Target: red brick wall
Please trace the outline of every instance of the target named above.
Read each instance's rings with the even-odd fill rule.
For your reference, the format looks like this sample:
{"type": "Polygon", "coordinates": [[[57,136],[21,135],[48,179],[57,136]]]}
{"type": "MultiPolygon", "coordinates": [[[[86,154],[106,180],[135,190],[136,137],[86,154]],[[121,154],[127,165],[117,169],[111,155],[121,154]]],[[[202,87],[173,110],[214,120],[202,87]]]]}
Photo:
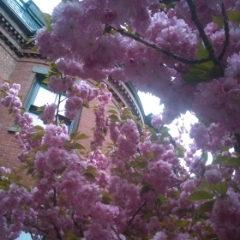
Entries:
{"type": "MultiPolygon", "coordinates": [[[[27,95],[33,80],[36,74],[31,72],[33,66],[47,66],[43,60],[27,59],[22,58],[20,59],[16,58],[15,54],[0,41],[0,84],[2,84],[4,79],[10,78],[12,83],[21,83],[21,89],[20,94],[25,96],[27,95]]],[[[14,126],[14,122],[12,116],[8,114],[8,110],[0,103],[0,123],[2,127],[0,131],[0,163],[7,167],[14,168],[20,165],[20,163],[17,159],[17,155],[21,151],[18,146],[17,142],[13,133],[8,133],[8,128],[14,126]]]]}
{"type": "MultiPolygon", "coordinates": [[[[20,92],[25,98],[28,93],[32,83],[35,77],[35,73],[31,71],[34,66],[47,67],[47,66],[43,60],[22,58],[20,59],[14,58],[14,53],[9,54],[10,50],[2,47],[1,45],[3,51],[0,54],[5,57],[0,57],[0,66],[5,66],[0,69],[7,74],[0,79],[0,84],[3,83],[3,78],[10,78],[12,83],[17,83],[21,84],[21,90],[20,92]],[[6,62],[9,61],[9,64],[6,62]],[[5,64],[1,64],[4,62],[5,64]]],[[[8,128],[13,126],[14,122],[12,116],[8,114],[8,110],[0,104],[0,124],[2,124],[2,127],[0,131],[0,163],[7,167],[13,168],[17,168],[21,163],[17,160],[17,156],[21,150],[18,146],[17,142],[13,133],[9,133],[8,128]]],[[[85,108],[82,108],[81,116],[78,130],[82,133],[92,136],[94,131],[90,130],[95,126],[95,117],[93,111],[85,108]]],[[[90,147],[90,141],[92,141],[92,137],[81,142],[87,149],[90,147]]],[[[91,108],[99,104],[97,98],[90,103],[91,108]]],[[[112,105],[116,105],[115,104],[113,99],[112,105]]]]}
{"type": "Polygon", "coordinates": [[[16,64],[16,58],[14,58],[14,54],[13,53],[12,55],[10,50],[6,48],[5,44],[0,40],[0,80],[7,79],[9,78],[16,64]]]}

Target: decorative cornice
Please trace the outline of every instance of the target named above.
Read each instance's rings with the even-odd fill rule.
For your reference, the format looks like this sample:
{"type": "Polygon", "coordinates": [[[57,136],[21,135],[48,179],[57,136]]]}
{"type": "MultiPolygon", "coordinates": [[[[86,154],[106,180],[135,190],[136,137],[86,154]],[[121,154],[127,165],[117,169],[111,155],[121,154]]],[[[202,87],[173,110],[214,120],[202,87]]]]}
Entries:
{"type": "Polygon", "coordinates": [[[27,46],[26,44],[28,40],[21,32],[16,29],[16,27],[12,25],[0,10],[0,27],[2,27],[3,31],[0,31],[0,39],[1,39],[15,52],[18,57],[37,58],[42,59],[46,59],[43,57],[38,53],[32,51],[31,49],[34,45],[35,44],[31,43],[27,46]],[[3,33],[5,32],[8,33],[10,37],[11,35],[12,41],[11,41],[7,35],[3,33]]]}
{"type": "MultiPolygon", "coordinates": [[[[142,106],[141,101],[134,87],[131,82],[123,83],[117,81],[111,78],[109,78],[108,81],[114,85],[114,86],[121,95],[125,100],[130,107],[134,115],[135,115],[143,122],[145,122],[145,116],[144,111],[142,106]]],[[[117,94],[110,86],[110,91],[116,99],[117,100],[120,102],[121,100],[117,94]]]]}

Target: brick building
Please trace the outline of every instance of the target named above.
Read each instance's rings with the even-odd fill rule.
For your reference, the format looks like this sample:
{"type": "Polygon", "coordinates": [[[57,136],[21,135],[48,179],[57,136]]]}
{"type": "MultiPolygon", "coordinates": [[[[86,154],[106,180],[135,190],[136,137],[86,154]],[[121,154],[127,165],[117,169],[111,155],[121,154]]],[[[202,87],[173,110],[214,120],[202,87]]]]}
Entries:
{"type": "MultiPolygon", "coordinates": [[[[6,79],[10,79],[12,83],[21,83],[21,93],[23,96],[24,107],[34,115],[34,104],[38,99],[42,100],[40,92],[43,91],[43,94],[50,94],[48,98],[55,97],[40,83],[48,71],[48,65],[43,57],[39,54],[31,50],[33,44],[26,44],[28,40],[32,37],[39,28],[45,26],[45,22],[39,9],[32,0],[26,2],[22,0],[0,0],[0,85],[6,79]]],[[[20,150],[14,136],[15,131],[17,129],[11,116],[8,111],[4,106],[0,105],[0,164],[12,168],[18,166],[17,156],[20,150]]],[[[125,84],[116,82],[111,80],[106,82],[113,95],[112,105],[115,105],[122,101],[125,106],[130,107],[135,115],[144,122],[144,112],[139,98],[133,86],[129,83],[125,84]]],[[[83,108],[78,118],[74,123],[69,122],[69,127],[71,124],[71,129],[77,129],[86,134],[91,135],[90,130],[94,125],[94,119],[93,112],[83,108]]],[[[83,143],[87,146],[90,142],[83,143]]],[[[91,104],[96,105],[97,101],[91,104]]]]}

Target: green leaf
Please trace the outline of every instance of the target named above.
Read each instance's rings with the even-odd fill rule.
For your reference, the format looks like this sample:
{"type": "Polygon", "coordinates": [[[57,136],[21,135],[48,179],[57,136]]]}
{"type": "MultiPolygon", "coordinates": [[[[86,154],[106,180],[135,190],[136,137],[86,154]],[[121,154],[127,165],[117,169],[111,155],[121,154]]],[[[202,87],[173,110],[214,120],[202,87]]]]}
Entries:
{"type": "Polygon", "coordinates": [[[213,232],[213,231],[212,227],[208,226],[204,226],[203,228],[202,226],[202,230],[206,231],[213,232]]]}
{"type": "Polygon", "coordinates": [[[231,156],[217,156],[217,157],[213,162],[212,164],[224,164],[227,160],[231,158],[231,156]]]}
{"type": "Polygon", "coordinates": [[[43,83],[48,84],[50,81],[50,77],[49,76],[47,77],[42,81],[43,83]]]}
{"type": "Polygon", "coordinates": [[[175,153],[176,151],[177,155],[179,158],[183,158],[185,154],[185,150],[186,151],[184,147],[179,144],[177,144],[175,148],[175,153]]]}
{"type": "Polygon", "coordinates": [[[62,175],[64,171],[65,171],[67,167],[65,166],[63,167],[62,167],[56,170],[56,174],[62,175]]]}
{"type": "Polygon", "coordinates": [[[123,107],[123,103],[121,101],[118,105],[118,109],[121,110],[123,107]]]}
{"type": "Polygon", "coordinates": [[[72,142],[74,143],[68,143],[67,147],[70,149],[84,149],[86,148],[82,145],[76,142],[72,142]]]}
{"type": "Polygon", "coordinates": [[[37,112],[42,113],[43,112],[45,107],[43,106],[39,107],[37,107],[37,112]]]}
{"type": "Polygon", "coordinates": [[[146,157],[142,156],[138,156],[140,157],[137,157],[133,160],[140,161],[145,161],[146,159],[146,157]]]}
{"type": "Polygon", "coordinates": [[[207,152],[203,152],[202,157],[203,160],[207,161],[208,159],[208,153],[207,152]]]}
{"type": "Polygon", "coordinates": [[[206,76],[206,80],[218,79],[218,78],[222,77],[222,75],[221,68],[218,66],[214,66],[207,72],[206,76]]]}
{"type": "Polygon", "coordinates": [[[86,100],[85,99],[82,106],[88,109],[90,108],[89,102],[86,100]]]}
{"type": "Polygon", "coordinates": [[[121,116],[121,119],[124,120],[128,119],[130,117],[131,113],[131,112],[130,108],[124,108],[123,112],[121,116]]]}
{"type": "Polygon", "coordinates": [[[38,125],[34,126],[33,128],[37,130],[44,131],[44,128],[42,126],[38,125]]]}
{"type": "Polygon", "coordinates": [[[34,134],[30,137],[30,140],[41,140],[44,135],[44,131],[40,131],[34,134]]]}
{"type": "Polygon", "coordinates": [[[37,151],[39,151],[46,152],[50,146],[51,145],[42,145],[44,146],[34,148],[35,153],[37,151]]]}
{"type": "Polygon", "coordinates": [[[206,48],[201,44],[197,44],[197,59],[201,59],[206,58],[210,55],[209,54],[206,48]]]}
{"type": "Polygon", "coordinates": [[[118,115],[118,112],[115,110],[112,109],[107,112],[118,115]]]}
{"type": "Polygon", "coordinates": [[[112,168],[111,170],[118,173],[122,174],[123,172],[124,171],[120,168],[112,168]]]}
{"type": "Polygon", "coordinates": [[[35,41],[35,38],[31,38],[24,44],[28,45],[34,41],[35,41]]]}
{"type": "MultiPolygon", "coordinates": [[[[81,240],[81,238],[76,236],[73,232],[68,232],[67,235],[67,239],[65,240],[81,240]]],[[[64,0],[62,0],[62,1],[63,1],[64,0]]]]}
{"type": "Polygon", "coordinates": [[[141,174],[137,172],[134,172],[130,174],[130,177],[140,177],[141,175],[141,174]]]}
{"type": "Polygon", "coordinates": [[[140,192],[143,194],[144,193],[146,193],[150,191],[151,189],[150,185],[144,185],[141,190],[140,192]]]}
{"type": "Polygon", "coordinates": [[[87,173],[91,173],[95,178],[98,174],[97,173],[97,169],[96,168],[92,166],[88,166],[86,172],[87,173]]]}
{"type": "Polygon", "coordinates": [[[154,160],[154,153],[151,151],[150,152],[149,150],[148,155],[151,160],[154,160]]]}
{"type": "Polygon", "coordinates": [[[217,157],[213,162],[213,164],[220,164],[231,167],[239,167],[240,165],[240,158],[231,157],[230,155],[228,156],[217,156],[217,157]]]}
{"type": "Polygon", "coordinates": [[[114,195],[111,193],[103,192],[102,195],[102,201],[101,202],[105,204],[112,204],[114,202],[112,198],[110,198],[114,195]]]}
{"type": "Polygon", "coordinates": [[[188,220],[176,220],[174,223],[174,227],[176,228],[183,227],[187,227],[188,225],[188,220]]]}
{"type": "Polygon", "coordinates": [[[169,131],[170,129],[166,127],[164,127],[162,128],[160,134],[161,132],[161,139],[163,139],[167,137],[170,137],[169,131]]]}
{"type": "Polygon", "coordinates": [[[225,166],[232,167],[239,167],[240,165],[240,159],[238,158],[232,158],[228,159],[225,163],[225,166]]]}
{"type": "Polygon", "coordinates": [[[73,140],[81,140],[89,138],[90,137],[85,134],[81,134],[78,132],[72,132],[70,135],[70,139],[73,140]]]}
{"type": "Polygon", "coordinates": [[[78,136],[73,139],[76,140],[81,140],[89,138],[90,137],[85,134],[79,134],[78,136]]]}
{"type": "Polygon", "coordinates": [[[229,20],[234,22],[238,22],[239,24],[240,20],[240,10],[228,10],[227,13],[229,20]]]}
{"type": "Polygon", "coordinates": [[[109,117],[109,119],[113,122],[120,122],[120,121],[117,115],[113,114],[112,113],[109,117]]]}
{"type": "Polygon", "coordinates": [[[135,161],[136,165],[142,169],[145,169],[148,165],[149,164],[145,161],[136,161],[136,163],[135,161]]]}
{"type": "Polygon", "coordinates": [[[215,185],[215,189],[221,196],[225,196],[227,192],[228,188],[228,186],[227,182],[220,182],[216,184],[215,185]]]}
{"type": "Polygon", "coordinates": [[[215,200],[210,200],[212,201],[208,201],[202,204],[199,210],[199,211],[203,213],[211,211],[215,202],[215,200]]]}
{"type": "Polygon", "coordinates": [[[165,195],[161,195],[157,197],[156,200],[157,204],[160,205],[167,203],[168,199],[165,195]]]}
{"type": "Polygon", "coordinates": [[[211,234],[206,236],[205,236],[204,240],[215,240],[219,239],[217,235],[215,234],[211,234]]]}
{"type": "Polygon", "coordinates": [[[38,52],[38,47],[36,45],[32,47],[31,50],[35,52],[38,52]]]}
{"type": "Polygon", "coordinates": [[[41,14],[47,24],[50,25],[52,21],[51,19],[51,15],[47,13],[41,12],[41,14]]]}
{"type": "Polygon", "coordinates": [[[153,141],[157,141],[158,139],[155,129],[151,128],[147,129],[151,132],[151,140],[153,141]]]}
{"type": "Polygon", "coordinates": [[[203,70],[193,70],[186,74],[182,77],[185,82],[189,84],[197,84],[201,82],[204,82],[206,78],[207,74],[207,72],[203,70]]]}
{"type": "Polygon", "coordinates": [[[221,28],[223,27],[224,23],[224,19],[225,18],[221,17],[212,16],[212,19],[214,23],[218,24],[218,27],[221,28]]]}
{"type": "Polygon", "coordinates": [[[196,191],[198,192],[194,192],[186,199],[188,200],[193,201],[206,200],[211,199],[215,196],[213,195],[208,192],[204,191],[196,191]]]}
{"type": "Polygon", "coordinates": [[[34,152],[30,152],[25,156],[28,158],[34,158],[36,155],[36,153],[34,152]]]}
{"type": "Polygon", "coordinates": [[[83,174],[87,179],[92,180],[96,179],[95,178],[95,177],[92,173],[86,172],[83,174]]]}
{"type": "Polygon", "coordinates": [[[18,168],[19,172],[20,172],[24,171],[30,167],[27,165],[21,165],[19,169],[18,168]]]}

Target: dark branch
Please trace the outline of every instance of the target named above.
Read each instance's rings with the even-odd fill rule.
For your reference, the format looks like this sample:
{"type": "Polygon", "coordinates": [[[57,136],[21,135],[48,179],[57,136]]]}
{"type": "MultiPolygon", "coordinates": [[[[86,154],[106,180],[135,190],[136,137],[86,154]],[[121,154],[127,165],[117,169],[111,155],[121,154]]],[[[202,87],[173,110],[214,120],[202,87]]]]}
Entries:
{"type": "Polygon", "coordinates": [[[32,227],[45,234],[48,235],[48,232],[31,223],[29,223],[25,225],[30,225],[32,227]]]}
{"type": "Polygon", "coordinates": [[[52,222],[52,224],[56,233],[57,237],[58,240],[63,240],[62,236],[61,236],[59,231],[55,224],[52,222]]]}
{"type": "Polygon", "coordinates": [[[225,40],[223,48],[219,56],[218,57],[218,58],[220,62],[223,58],[228,46],[230,37],[229,30],[228,18],[226,12],[225,8],[224,3],[221,4],[222,14],[224,18],[224,26],[225,36],[225,40]]]}
{"type": "Polygon", "coordinates": [[[57,206],[57,202],[56,193],[56,188],[53,186],[54,193],[53,198],[53,205],[56,206],[57,206]]]}
{"type": "Polygon", "coordinates": [[[195,24],[198,30],[200,36],[203,41],[204,45],[206,48],[208,52],[211,57],[211,59],[216,61],[214,54],[214,50],[205,32],[201,22],[200,21],[197,15],[196,8],[195,4],[193,0],[186,0],[189,6],[189,7],[191,14],[191,18],[192,20],[195,24]]]}
{"type": "Polygon", "coordinates": [[[236,143],[234,147],[235,152],[236,152],[240,153],[240,134],[236,133],[235,132],[236,143]]]}
{"type": "Polygon", "coordinates": [[[125,29],[117,29],[113,27],[109,26],[107,26],[108,31],[112,29],[116,31],[121,34],[121,35],[126,36],[139,42],[143,44],[156,50],[157,51],[162,53],[179,61],[186,64],[198,64],[210,61],[211,59],[211,57],[210,56],[206,58],[200,59],[188,59],[178,55],[166,49],[159,47],[156,45],[152,43],[147,42],[147,41],[140,38],[139,37],[125,31],[123,30],[125,29]]]}
{"type": "Polygon", "coordinates": [[[111,228],[114,232],[118,239],[121,240],[121,239],[113,226],[111,226],[111,228]]]}
{"type": "Polygon", "coordinates": [[[214,51],[214,49],[209,40],[204,30],[204,28],[198,17],[196,10],[196,6],[194,2],[194,0],[186,0],[188,4],[191,14],[191,18],[192,20],[195,24],[198,30],[200,36],[203,42],[205,47],[207,50],[209,54],[210,60],[213,61],[214,65],[219,67],[219,68],[221,72],[221,76],[224,76],[224,70],[220,64],[220,63],[219,59],[215,56],[214,51]]]}
{"type": "Polygon", "coordinates": [[[82,228],[81,227],[81,225],[80,227],[74,219],[73,220],[74,226],[79,229],[80,235],[83,239],[84,235],[82,228]]]}
{"type": "Polygon", "coordinates": [[[136,216],[142,209],[145,205],[146,205],[147,201],[146,199],[145,202],[141,205],[139,207],[136,212],[132,217],[128,223],[128,227],[130,227],[131,224],[136,216]]]}

